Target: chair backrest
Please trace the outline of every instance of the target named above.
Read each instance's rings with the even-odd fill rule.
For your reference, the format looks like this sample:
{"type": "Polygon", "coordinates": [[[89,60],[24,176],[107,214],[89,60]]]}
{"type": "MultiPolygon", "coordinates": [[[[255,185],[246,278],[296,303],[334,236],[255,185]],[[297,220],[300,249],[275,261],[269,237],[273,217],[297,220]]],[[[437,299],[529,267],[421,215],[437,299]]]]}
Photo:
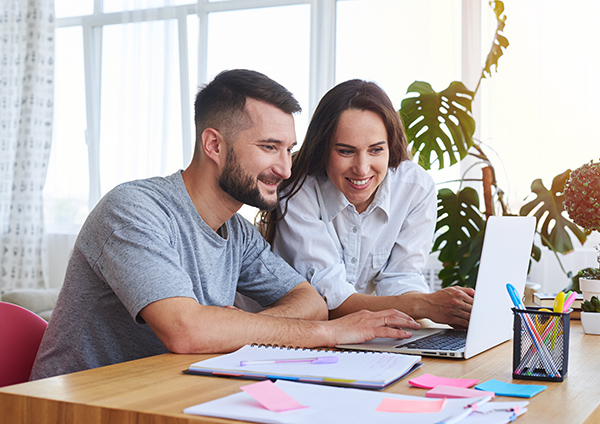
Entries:
{"type": "Polygon", "coordinates": [[[34,313],[20,306],[0,301],[0,387],[28,381],[36,354],[47,326],[47,322],[34,313]]]}

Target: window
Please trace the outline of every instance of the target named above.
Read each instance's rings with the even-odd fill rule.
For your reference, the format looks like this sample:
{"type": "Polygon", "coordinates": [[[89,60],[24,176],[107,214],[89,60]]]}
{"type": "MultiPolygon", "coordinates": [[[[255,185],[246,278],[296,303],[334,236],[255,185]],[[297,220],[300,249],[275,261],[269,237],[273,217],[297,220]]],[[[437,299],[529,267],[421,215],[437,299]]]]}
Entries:
{"type": "MultiPolygon", "coordinates": [[[[302,139],[308,121],[311,24],[311,2],[285,0],[205,3],[182,0],[150,0],[144,1],[104,0],[73,2],[66,0],[56,0],[57,24],[56,106],[53,147],[45,193],[46,229],[52,233],[76,233],[90,210],[105,193],[121,182],[158,175],[167,175],[186,166],[191,159],[194,141],[193,105],[196,89],[223,69],[246,68],[262,71],[294,92],[305,112],[296,118],[298,140],[302,139]]],[[[245,215],[250,218],[255,212],[247,209],[245,215]]]]}
{"type": "MultiPolygon", "coordinates": [[[[408,84],[419,77],[443,84],[460,76],[460,1],[432,0],[417,2],[408,0],[344,1],[327,0],[309,1],[280,0],[195,2],[183,0],[148,0],[144,1],[104,0],[75,2],[56,0],[57,20],[57,69],[55,135],[47,185],[45,190],[47,227],[49,231],[75,232],[99,198],[120,182],[157,175],[167,175],[189,164],[193,146],[193,102],[196,89],[224,69],[243,67],[263,72],[290,89],[303,107],[303,112],[296,120],[298,140],[302,140],[312,111],[323,93],[337,82],[357,77],[376,81],[385,89],[398,107],[408,84]],[[426,25],[417,24],[414,15],[440,16],[449,32],[441,44],[432,33],[442,22],[434,19],[426,25]],[[450,67],[435,66],[432,58],[441,54],[454,64],[450,67]],[[417,43],[403,43],[398,40],[413,39],[416,34],[423,38],[417,43]],[[405,60],[414,56],[419,60],[405,60]],[[422,53],[435,51],[435,55],[422,53]]],[[[250,220],[255,211],[244,207],[243,212],[250,220]]]]}
{"type": "MultiPolygon", "coordinates": [[[[571,1],[554,1],[535,0],[524,2],[516,0],[505,0],[507,19],[505,31],[510,44],[506,53],[500,60],[498,70],[490,80],[482,82],[481,137],[496,150],[504,168],[498,177],[501,184],[509,192],[511,203],[515,204],[517,211],[530,191],[530,183],[540,177],[549,189],[553,178],[567,169],[574,169],[593,159],[597,161],[600,157],[600,152],[594,131],[596,119],[600,112],[600,106],[597,101],[600,91],[595,70],[600,62],[592,52],[600,35],[600,31],[595,18],[600,11],[600,4],[581,0],[571,1]]],[[[483,20],[487,26],[482,33],[493,33],[490,20],[483,20]]],[[[481,48],[490,48],[486,42],[481,48]]]]}
{"type": "Polygon", "coordinates": [[[66,27],[56,29],[55,99],[54,105],[53,140],[48,172],[44,190],[45,196],[45,215],[47,222],[51,224],[47,230],[64,233],[76,233],[88,214],[89,176],[88,150],[86,144],[86,108],[85,93],[83,36],[81,27],[66,27]]]}

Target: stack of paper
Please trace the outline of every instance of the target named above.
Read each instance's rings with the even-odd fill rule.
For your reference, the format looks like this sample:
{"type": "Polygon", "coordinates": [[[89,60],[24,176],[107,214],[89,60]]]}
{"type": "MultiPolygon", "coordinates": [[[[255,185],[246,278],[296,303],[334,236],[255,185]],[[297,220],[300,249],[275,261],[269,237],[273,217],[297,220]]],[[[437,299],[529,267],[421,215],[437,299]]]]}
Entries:
{"type": "MultiPolygon", "coordinates": [[[[446,399],[441,410],[439,406],[440,399],[432,399],[373,391],[317,385],[279,380],[274,384],[302,407],[279,411],[267,408],[252,395],[245,391],[185,409],[183,413],[263,423],[301,424],[328,423],[362,424],[367,423],[389,424],[438,423],[461,414],[469,404],[482,398],[446,399]],[[412,401],[416,403],[431,402],[436,412],[384,412],[398,400],[412,401]]],[[[528,401],[514,402],[498,402],[494,401],[485,403],[478,408],[478,412],[472,413],[459,422],[462,424],[478,424],[507,423],[527,411],[528,401]]]]}

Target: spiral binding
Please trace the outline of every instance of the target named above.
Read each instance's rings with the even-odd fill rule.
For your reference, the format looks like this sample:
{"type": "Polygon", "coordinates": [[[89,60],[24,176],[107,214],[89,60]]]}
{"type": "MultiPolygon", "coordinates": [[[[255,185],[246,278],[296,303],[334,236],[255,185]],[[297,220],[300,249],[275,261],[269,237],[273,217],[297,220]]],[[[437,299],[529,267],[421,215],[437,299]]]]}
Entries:
{"type": "Polygon", "coordinates": [[[357,353],[366,354],[381,354],[386,352],[374,351],[350,350],[339,350],[326,347],[320,347],[312,348],[296,346],[281,345],[275,344],[264,344],[252,343],[251,346],[262,347],[266,348],[279,349],[293,350],[306,351],[325,352],[346,353],[350,353],[359,354],[357,353]]]}

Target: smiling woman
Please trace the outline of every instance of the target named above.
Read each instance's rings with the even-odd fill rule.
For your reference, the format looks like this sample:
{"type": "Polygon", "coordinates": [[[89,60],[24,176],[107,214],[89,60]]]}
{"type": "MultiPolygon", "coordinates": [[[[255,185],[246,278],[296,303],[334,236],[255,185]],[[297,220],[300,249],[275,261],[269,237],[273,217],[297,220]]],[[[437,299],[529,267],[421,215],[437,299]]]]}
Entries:
{"type": "Polygon", "coordinates": [[[436,194],[433,180],[422,167],[409,160],[406,137],[399,117],[387,95],[375,83],[358,80],[349,80],[334,87],[321,99],[310,122],[304,143],[293,159],[291,179],[283,182],[279,208],[269,213],[263,213],[262,230],[275,251],[316,287],[327,303],[331,319],[364,309],[375,311],[391,308],[407,313],[416,319],[430,318],[435,321],[465,327],[469,318],[473,293],[471,289],[446,289],[430,294],[422,273],[431,248],[436,217],[436,194]]]}
{"type": "Polygon", "coordinates": [[[332,146],[329,159],[326,168],[326,172],[332,182],[355,207],[358,213],[364,212],[373,200],[377,189],[386,176],[389,162],[389,153],[386,128],[382,119],[375,112],[353,109],[348,109],[341,114],[336,132],[332,141],[332,146]]]}

